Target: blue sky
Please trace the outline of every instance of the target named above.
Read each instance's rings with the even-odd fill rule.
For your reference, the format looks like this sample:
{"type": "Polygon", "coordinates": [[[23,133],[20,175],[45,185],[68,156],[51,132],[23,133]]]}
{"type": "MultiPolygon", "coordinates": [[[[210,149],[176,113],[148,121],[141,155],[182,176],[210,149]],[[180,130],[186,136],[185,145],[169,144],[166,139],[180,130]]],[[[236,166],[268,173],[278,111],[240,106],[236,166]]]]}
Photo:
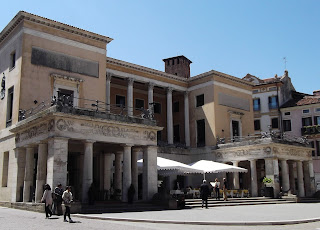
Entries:
{"type": "Polygon", "coordinates": [[[320,90],[320,69],[318,65],[320,58],[320,1],[314,0],[301,1],[293,0],[229,0],[194,1],[188,0],[147,0],[85,1],[81,0],[49,1],[24,1],[12,0],[5,4],[0,16],[0,31],[4,28],[20,9],[22,10],[100,34],[108,36],[114,39],[107,47],[107,55],[111,57],[156,69],[164,71],[164,64],[162,59],[178,55],[184,55],[192,61],[190,74],[194,76],[212,69],[242,78],[248,73],[261,78],[270,78],[277,74],[282,76],[285,68],[283,57],[288,58],[286,67],[297,91],[311,94],[315,90],[320,90]]]}

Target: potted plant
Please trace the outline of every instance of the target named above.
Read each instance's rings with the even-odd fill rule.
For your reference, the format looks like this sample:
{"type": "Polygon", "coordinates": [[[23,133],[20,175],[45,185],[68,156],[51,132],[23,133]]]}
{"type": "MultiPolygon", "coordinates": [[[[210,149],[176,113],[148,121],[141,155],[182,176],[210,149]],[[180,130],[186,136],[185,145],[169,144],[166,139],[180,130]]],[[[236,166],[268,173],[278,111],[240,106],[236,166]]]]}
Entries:
{"type": "Polygon", "coordinates": [[[271,186],[272,180],[271,178],[264,177],[262,181],[264,185],[264,196],[267,197],[271,197],[273,198],[274,196],[273,187],[271,186]]]}

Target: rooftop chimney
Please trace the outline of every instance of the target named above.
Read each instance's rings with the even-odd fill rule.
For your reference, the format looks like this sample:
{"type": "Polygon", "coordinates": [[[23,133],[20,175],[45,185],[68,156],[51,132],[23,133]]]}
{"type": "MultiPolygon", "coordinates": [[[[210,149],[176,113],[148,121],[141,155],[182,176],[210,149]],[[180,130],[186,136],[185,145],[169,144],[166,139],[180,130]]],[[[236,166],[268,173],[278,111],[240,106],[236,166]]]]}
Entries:
{"type": "Polygon", "coordinates": [[[174,57],[168,58],[163,60],[165,63],[165,72],[171,74],[179,76],[185,78],[190,78],[190,64],[192,63],[189,59],[184,56],[178,56],[174,57]]]}

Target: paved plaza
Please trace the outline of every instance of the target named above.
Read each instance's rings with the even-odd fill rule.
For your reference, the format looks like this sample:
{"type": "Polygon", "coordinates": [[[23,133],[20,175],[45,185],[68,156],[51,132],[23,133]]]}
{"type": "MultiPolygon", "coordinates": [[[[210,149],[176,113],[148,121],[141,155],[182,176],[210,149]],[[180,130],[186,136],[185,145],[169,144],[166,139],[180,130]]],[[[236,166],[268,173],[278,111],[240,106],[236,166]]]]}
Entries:
{"type": "Polygon", "coordinates": [[[156,229],[181,229],[186,230],[211,229],[220,230],[224,229],[247,230],[255,230],[259,229],[264,230],[278,229],[291,230],[320,230],[320,221],[313,221],[308,223],[277,225],[264,225],[248,226],[246,223],[255,221],[261,224],[273,221],[299,221],[315,219],[319,219],[320,215],[319,210],[320,204],[281,204],[277,205],[258,205],[246,206],[224,207],[218,207],[206,209],[199,208],[187,210],[153,211],[124,213],[116,213],[89,215],[79,216],[81,215],[73,215],[74,224],[64,223],[62,216],[54,216],[50,219],[45,219],[45,214],[21,210],[0,207],[0,223],[1,229],[97,229],[110,229],[114,230],[127,229],[133,230],[156,229]],[[154,221],[164,220],[185,222],[182,224],[158,223],[151,223],[154,221]],[[120,220],[121,218],[135,220],[148,220],[151,222],[137,222],[120,220]],[[211,222],[211,224],[220,223],[220,225],[205,225],[211,222]],[[229,225],[237,222],[243,225],[229,225]],[[106,219],[110,218],[119,219],[116,221],[106,219]],[[194,221],[200,222],[196,225],[194,221]],[[101,219],[91,219],[95,217],[101,219]]]}

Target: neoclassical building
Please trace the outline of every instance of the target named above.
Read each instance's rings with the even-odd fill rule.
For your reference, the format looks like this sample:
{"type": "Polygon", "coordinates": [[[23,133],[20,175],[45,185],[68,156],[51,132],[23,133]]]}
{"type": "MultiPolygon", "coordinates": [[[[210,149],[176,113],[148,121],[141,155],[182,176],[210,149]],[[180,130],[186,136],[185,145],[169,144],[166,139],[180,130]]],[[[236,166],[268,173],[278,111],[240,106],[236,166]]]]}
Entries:
{"type": "MultiPolygon", "coordinates": [[[[25,12],[19,12],[3,30],[0,35],[0,72],[2,76],[0,108],[0,201],[21,202],[40,201],[45,182],[55,187],[58,183],[73,186],[76,200],[86,203],[88,199],[88,190],[93,182],[100,200],[105,200],[111,197],[126,201],[128,188],[132,183],[137,190],[135,199],[150,200],[158,190],[157,155],[187,163],[203,159],[214,160],[244,167],[250,169],[248,174],[218,175],[228,176],[233,188],[249,188],[252,196],[259,196],[260,178],[266,176],[272,178],[275,195],[279,193],[281,185],[284,190],[299,191],[299,196],[306,196],[305,191],[314,192],[314,178],[311,153],[312,149],[305,145],[286,140],[280,140],[271,134],[262,139],[254,137],[254,116],[252,98],[253,83],[227,74],[212,70],[196,76],[190,77],[190,60],[183,56],[164,59],[165,72],[107,57],[107,46],[111,38],[25,12]],[[138,158],[143,158],[143,167],[138,169],[137,162],[138,158]]],[[[166,179],[166,189],[172,188],[173,181],[177,180],[197,186],[200,184],[198,176],[189,175],[184,177],[166,179]]]]}

